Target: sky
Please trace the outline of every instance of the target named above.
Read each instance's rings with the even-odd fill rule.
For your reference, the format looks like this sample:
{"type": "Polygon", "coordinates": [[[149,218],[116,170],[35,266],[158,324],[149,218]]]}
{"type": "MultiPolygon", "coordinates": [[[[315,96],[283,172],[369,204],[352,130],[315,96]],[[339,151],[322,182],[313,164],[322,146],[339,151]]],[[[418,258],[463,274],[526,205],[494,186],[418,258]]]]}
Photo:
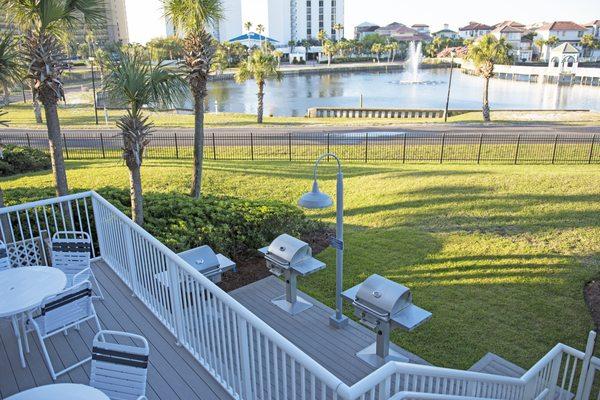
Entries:
{"type": "MultiPolygon", "coordinates": [[[[345,18],[346,36],[352,36],[353,26],[366,21],[382,25],[396,21],[411,25],[417,23],[426,23],[435,30],[440,28],[446,23],[454,29],[467,24],[470,20],[490,24],[506,20],[514,20],[526,24],[535,22],[559,20],[570,20],[580,23],[584,23],[600,18],[600,8],[598,0],[504,0],[500,2],[475,0],[429,0],[426,7],[417,7],[418,2],[395,0],[345,0],[345,18]]],[[[126,0],[130,38],[132,42],[144,43],[154,37],[165,35],[165,25],[163,20],[160,0],[126,0]]]]}

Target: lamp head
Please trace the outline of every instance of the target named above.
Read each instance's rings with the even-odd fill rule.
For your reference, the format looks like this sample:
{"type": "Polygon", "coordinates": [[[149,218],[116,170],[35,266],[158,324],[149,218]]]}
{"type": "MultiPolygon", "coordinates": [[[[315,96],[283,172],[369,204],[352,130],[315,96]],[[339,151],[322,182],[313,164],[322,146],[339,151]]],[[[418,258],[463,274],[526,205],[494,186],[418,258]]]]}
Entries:
{"type": "Polygon", "coordinates": [[[298,206],[309,209],[322,209],[327,208],[333,205],[333,201],[330,196],[320,191],[316,179],[313,183],[313,187],[311,192],[306,193],[302,196],[298,202],[298,206]]]}

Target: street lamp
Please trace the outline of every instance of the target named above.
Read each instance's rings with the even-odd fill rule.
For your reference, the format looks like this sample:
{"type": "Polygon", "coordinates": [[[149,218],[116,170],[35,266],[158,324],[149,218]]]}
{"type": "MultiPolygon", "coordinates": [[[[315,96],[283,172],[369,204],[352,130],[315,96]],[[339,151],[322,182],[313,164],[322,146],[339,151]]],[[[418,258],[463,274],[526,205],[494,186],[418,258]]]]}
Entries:
{"type": "Polygon", "coordinates": [[[334,158],[338,164],[337,183],[336,206],[336,237],[330,243],[336,250],[336,314],[330,317],[330,325],[336,328],[344,328],[348,323],[348,318],[343,315],[342,309],[343,305],[342,301],[343,279],[343,252],[344,248],[343,233],[343,173],[340,159],[335,154],[327,153],[319,157],[316,162],[314,168],[314,177],[312,191],[305,194],[299,199],[298,206],[309,209],[322,209],[331,207],[333,204],[333,199],[328,195],[320,191],[318,184],[318,177],[317,172],[320,162],[325,158],[334,158]]]}
{"type": "Polygon", "coordinates": [[[92,81],[93,95],[94,105],[95,121],[96,125],[99,125],[98,113],[97,109],[96,90],[95,81],[95,77],[94,64],[95,58],[93,57],[89,57],[88,60],[90,61],[91,65],[92,81]]]}
{"type": "Polygon", "coordinates": [[[456,54],[454,49],[451,52],[451,67],[448,86],[447,96],[444,115],[444,122],[447,122],[448,118],[448,113],[450,97],[451,87],[453,74],[454,64],[454,59],[456,54]]]}

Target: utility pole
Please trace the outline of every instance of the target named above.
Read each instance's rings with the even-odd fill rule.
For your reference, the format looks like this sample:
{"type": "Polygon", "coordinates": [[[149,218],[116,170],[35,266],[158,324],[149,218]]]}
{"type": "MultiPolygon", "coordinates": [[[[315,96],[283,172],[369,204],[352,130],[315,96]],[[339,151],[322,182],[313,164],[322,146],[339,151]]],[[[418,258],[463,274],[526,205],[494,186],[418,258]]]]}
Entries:
{"type": "Polygon", "coordinates": [[[98,113],[97,109],[96,90],[95,80],[94,61],[94,57],[89,57],[89,60],[91,64],[92,82],[94,106],[95,120],[96,125],[99,125],[98,113]]]}
{"type": "Polygon", "coordinates": [[[448,118],[448,113],[450,97],[453,74],[454,64],[455,51],[453,49],[451,52],[451,66],[449,80],[448,86],[447,97],[445,107],[444,118],[444,122],[447,122],[448,118]]]}

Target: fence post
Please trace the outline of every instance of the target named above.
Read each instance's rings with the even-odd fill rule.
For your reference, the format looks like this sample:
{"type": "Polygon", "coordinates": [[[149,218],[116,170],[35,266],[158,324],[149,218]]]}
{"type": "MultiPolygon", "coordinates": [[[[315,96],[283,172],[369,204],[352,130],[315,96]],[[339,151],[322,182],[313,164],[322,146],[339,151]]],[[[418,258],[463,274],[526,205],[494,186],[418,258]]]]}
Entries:
{"type": "Polygon", "coordinates": [[[368,131],[365,135],[365,163],[369,162],[368,161],[368,144],[369,134],[368,131]]]}
{"type": "Polygon", "coordinates": [[[554,164],[555,163],[556,153],[558,141],[558,135],[555,135],[554,145],[553,147],[552,164],[554,164]]]}
{"type": "Polygon", "coordinates": [[[588,375],[588,371],[590,367],[590,361],[593,356],[594,349],[596,340],[596,331],[590,331],[581,368],[581,373],[576,393],[575,400],[583,400],[583,393],[586,388],[586,385],[590,385],[594,382],[586,382],[588,375]]]}
{"type": "Polygon", "coordinates": [[[405,131],[403,141],[403,154],[402,163],[404,164],[406,160],[406,152],[407,138],[407,134],[405,131]]]}
{"type": "Polygon", "coordinates": [[[179,277],[178,270],[179,267],[169,259],[167,259],[167,268],[169,287],[169,293],[171,297],[171,301],[173,313],[175,320],[175,334],[177,341],[177,346],[182,346],[183,328],[183,323],[182,314],[183,308],[181,284],[179,277]]]}
{"type": "MultiPolygon", "coordinates": [[[[327,135],[327,153],[330,153],[330,134],[332,133],[328,132],[327,135]]],[[[329,161],[329,156],[327,160],[329,161]]]]}
{"type": "Polygon", "coordinates": [[[216,150],[215,134],[216,133],[212,132],[212,139],[213,155],[213,159],[215,160],[217,159],[216,150]]]}
{"type": "Polygon", "coordinates": [[[26,135],[28,146],[29,147],[31,147],[31,143],[29,134],[27,131],[26,135]]]}
{"type": "Polygon", "coordinates": [[[481,156],[482,147],[483,143],[483,139],[484,135],[482,134],[481,133],[479,140],[478,152],[477,159],[477,164],[480,164],[481,156]]]}
{"type": "Polygon", "coordinates": [[[516,165],[518,161],[519,150],[520,144],[521,136],[519,133],[517,140],[515,151],[514,164],[516,165]]]}
{"type": "Polygon", "coordinates": [[[179,159],[179,153],[178,144],[177,135],[175,131],[174,134],[174,141],[175,145],[176,159],[179,159]]]}
{"type": "Polygon", "coordinates": [[[290,131],[288,134],[288,148],[289,160],[291,163],[292,159],[292,134],[290,131]]]}
{"type": "Polygon", "coordinates": [[[63,134],[63,144],[65,152],[65,155],[66,159],[69,159],[69,154],[67,144],[66,137],[64,133],[63,134]]]}
{"type": "Polygon", "coordinates": [[[592,139],[589,156],[588,160],[588,164],[591,164],[593,156],[595,141],[596,137],[595,133],[592,138],[592,139]]]}
{"type": "Polygon", "coordinates": [[[444,153],[445,141],[446,136],[445,131],[442,136],[441,148],[440,155],[440,164],[444,163],[443,162],[444,153]]]}
{"type": "Polygon", "coordinates": [[[241,370],[241,379],[243,386],[243,391],[245,392],[245,396],[241,396],[242,398],[251,399],[255,398],[252,386],[252,368],[249,355],[250,351],[248,329],[248,323],[237,314],[236,316],[238,327],[238,338],[241,370]]]}
{"type": "Polygon", "coordinates": [[[100,140],[101,144],[102,158],[104,159],[106,158],[105,151],[104,141],[102,131],[100,131],[100,140]]]}

